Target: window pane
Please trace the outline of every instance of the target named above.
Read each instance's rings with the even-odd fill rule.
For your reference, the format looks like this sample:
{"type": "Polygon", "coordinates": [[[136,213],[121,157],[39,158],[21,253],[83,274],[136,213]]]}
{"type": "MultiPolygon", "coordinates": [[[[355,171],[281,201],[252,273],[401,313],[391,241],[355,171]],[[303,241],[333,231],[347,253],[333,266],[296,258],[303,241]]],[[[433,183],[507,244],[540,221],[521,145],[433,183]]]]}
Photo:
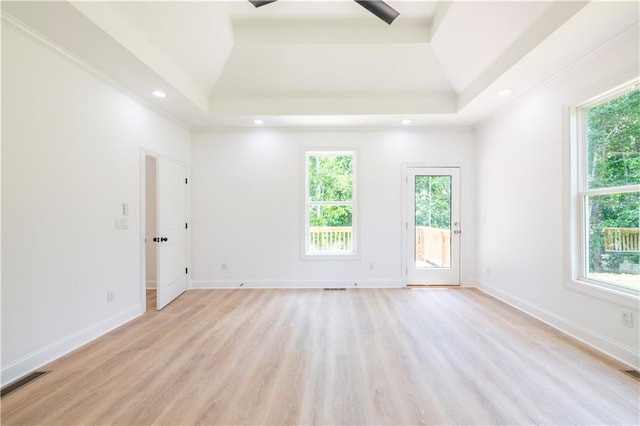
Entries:
{"type": "Polygon", "coordinates": [[[416,269],[439,268],[450,268],[451,248],[451,176],[437,176],[424,175],[415,177],[415,235],[414,260],[416,269]]]}
{"type": "Polygon", "coordinates": [[[312,205],[310,208],[310,221],[308,247],[309,252],[313,253],[332,252],[353,252],[352,205],[330,206],[324,206],[312,205]]]}
{"type": "Polygon", "coordinates": [[[640,184],[640,90],[636,90],[587,110],[587,181],[588,189],[640,184]]]}
{"type": "Polygon", "coordinates": [[[352,226],[352,206],[350,205],[325,206],[315,205],[310,205],[309,218],[309,222],[310,226],[328,226],[333,227],[352,226]]]}
{"type": "Polygon", "coordinates": [[[351,201],[353,192],[353,157],[350,155],[340,155],[317,153],[319,154],[310,154],[307,161],[308,193],[310,201],[351,201]]]}
{"type": "Polygon", "coordinates": [[[640,192],[607,195],[591,196],[586,197],[586,202],[588,222],[588,236],[587,277],[594,279],[628,287],[640,289],[640,249],[639,245],[640,227],[640,192]]]}
{"type": "Polygon", "coordinates": [[[451,176],[415,176],[415,210],[416,226],[424,226],[445,229],[450,229],[451,225],[451,176]]]}

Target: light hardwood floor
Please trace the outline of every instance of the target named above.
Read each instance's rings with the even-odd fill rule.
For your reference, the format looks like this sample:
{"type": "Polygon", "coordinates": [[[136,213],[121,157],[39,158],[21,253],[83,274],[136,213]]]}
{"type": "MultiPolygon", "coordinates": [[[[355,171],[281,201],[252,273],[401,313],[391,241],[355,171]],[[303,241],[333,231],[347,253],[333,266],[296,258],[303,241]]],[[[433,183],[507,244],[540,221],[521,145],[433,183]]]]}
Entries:
{"type": "Polygon", "coordinates": [[[624,367],[502,303],[473,289],[432,290],[384,289],[363,289],[342,291],[302,290],[198,290],[189,291],[159,313],[154,310],[46,367],[53,371],[2,399],[2,424],[137,424],[447,424],[640,424],[640,382],[618,371],[624,367]]]}

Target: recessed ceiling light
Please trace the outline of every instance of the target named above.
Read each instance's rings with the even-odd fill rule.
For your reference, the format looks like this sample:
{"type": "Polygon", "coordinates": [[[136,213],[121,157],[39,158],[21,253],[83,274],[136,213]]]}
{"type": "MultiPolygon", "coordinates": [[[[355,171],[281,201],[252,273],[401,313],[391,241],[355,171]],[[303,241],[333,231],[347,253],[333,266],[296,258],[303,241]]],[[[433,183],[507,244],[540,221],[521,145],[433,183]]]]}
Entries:
{"type": "Polygon", "coordinates": [[[410,119],[404,119],[400,122],[404,125],[408,125],[412,123],[412,120],[410,119]]]}
{"type": "Polygon", "coordinates": [[[507,88],[500,90],[498,93],[499,96],[506,96],[510,95],[513,91],[513,89],[511,88],[507,88]]]}
{"type": "Polygon", "coordinates": [[[260,119],[255,119],[254,122],[254,124],[259,125],[265,124],[264,123],[264,121],[260,119]]]}
{"type": "Polygon", "coordinates": [[[165,98],[167,97],[166,93],[158,90],[156,90],[152,92],[153,95],[159,98],[165,98]]]}

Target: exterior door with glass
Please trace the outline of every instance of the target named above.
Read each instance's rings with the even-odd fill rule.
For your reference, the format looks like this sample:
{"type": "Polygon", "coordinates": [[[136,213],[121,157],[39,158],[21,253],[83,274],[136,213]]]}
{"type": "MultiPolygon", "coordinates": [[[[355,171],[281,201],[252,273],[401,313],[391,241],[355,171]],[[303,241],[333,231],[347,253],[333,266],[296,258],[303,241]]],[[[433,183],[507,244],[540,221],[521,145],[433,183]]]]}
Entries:
{"type": "Polygon", "coordinates": [[[459,275],[460,263],[459,253],[461,232],[460,219],[459,168],[451,167],[408,167],[406,172],[407,210],[404,227],[406,234],[405,267],[406,281],[408,285],[460,285],[459,275]]]}

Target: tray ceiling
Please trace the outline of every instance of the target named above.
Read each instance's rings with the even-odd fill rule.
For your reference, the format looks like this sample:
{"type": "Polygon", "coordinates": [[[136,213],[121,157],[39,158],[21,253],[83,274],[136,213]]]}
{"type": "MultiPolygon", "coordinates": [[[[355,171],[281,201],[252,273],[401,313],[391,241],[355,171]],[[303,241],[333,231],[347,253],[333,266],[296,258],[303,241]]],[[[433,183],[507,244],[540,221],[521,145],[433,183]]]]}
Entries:
{"type": "Polygon", "coordinates": [[[10,21],[36,32],[130,91],[192,127],[197,128],[250,125],[254,117],[267,117],[271,125],[346,124],[358,125],[396,124],[398,117],[411,116],[417,124],[473,124],[510,101],[496,96],[498,89],[512,87],[516,96],[530,90],[590,51],[625,32],[638,32],[638,2],[619,2],[539,1],[498,2],[476,1],[387,1],[401,14],[390,27],[351,0],[329,1],[282,0],[257,9],[245,0],[230,1],[2,2],[3,15],[10,21]],[[151,90],[164,90],[169,96],[161,101],[151,96],[151,90]]]}

